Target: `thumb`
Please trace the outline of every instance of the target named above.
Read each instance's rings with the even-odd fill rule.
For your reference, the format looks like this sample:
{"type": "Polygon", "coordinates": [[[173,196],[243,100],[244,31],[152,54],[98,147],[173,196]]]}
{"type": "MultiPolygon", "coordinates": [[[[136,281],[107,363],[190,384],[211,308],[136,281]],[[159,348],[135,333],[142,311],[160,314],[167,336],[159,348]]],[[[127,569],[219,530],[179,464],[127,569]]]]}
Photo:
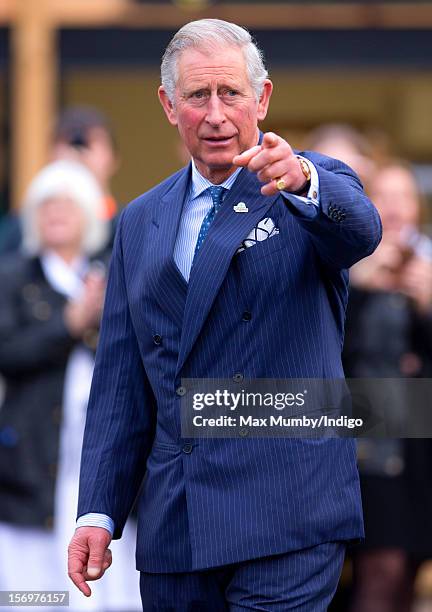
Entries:
{"type": "Polygon", "coordinates": [[[239,166],[247,166],[251,160],[256,155],[261,151],[261,145],[257,145],[236,156],[233,159],[233,164],[239,166]]]}
{"type": "Polygon", "coordinates": [[[94,542],[93,544],[89,543],[89,557],[87,565],[87,574],[89,578],[97,578],[102,575],[106,548],[107,548],[103,543],[99,542],[94,542]]]}
{"type": "Polygon", "coordinates": [[[263,148],[270,148],[275,146],[278,144],[279,140],[278,136],[272,132],[266,132],[263,137],[262,144],[263,148]]]}

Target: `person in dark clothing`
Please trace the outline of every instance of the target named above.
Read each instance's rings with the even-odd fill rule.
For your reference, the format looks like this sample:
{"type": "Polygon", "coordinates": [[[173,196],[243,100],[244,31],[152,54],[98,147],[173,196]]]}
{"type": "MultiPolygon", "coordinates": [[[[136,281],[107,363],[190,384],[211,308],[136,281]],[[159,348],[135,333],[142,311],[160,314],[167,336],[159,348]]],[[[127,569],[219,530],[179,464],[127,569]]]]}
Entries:
{"type": "MultiPolygon", "coordinates": [[[[0,590],[60,590],[67,580],[65,547],[69,539],[76,506],[76,493],[82,437],[105,288],[106,244],[109,237],[109,225],[100,216],[103,194],[92,174],[83,165],[73,161],[60,160],[48,165],[32,180],[21,213],[24,252],[0,257],[0,373],[5,379],[5,397],[0,409],[0,590]]],[[[138,609],[139,595],[137,587],[126,582],[134,568],[128,559],[123,557],[117,573],[105,583],[97,594],[97,609],[138,609]]],[[[71,607],[76,610],[84,609],[71,593],[71,607]]],[[[134,538],[134,527],[129,524],[130,537],[134,538]]]]}
{"type": "MultiPolygon", "coordinates": [[[[370,186],[370,193],[380,213],[383,224],[383,239],[376,252],[352,269],[350,295],[347,314],[344,354],[344,367],[347,377],[382,378],[382,392],[386,391],[386,379],[401,377],[430,377],[432,373],[432,241],[419,231],[421,219],[421,198],[412,170],[403,163],[393,162],[378,170],[370,186]]],[[[414,580],[420,561],[432,555],[432,532],[430,528],[430,517],[432,513],[432,442],[427,439],[368,439],[359,441],[359,457],[366,538],[365,543],[357,549],[354,558],[354,594],[351,612],[408,612],[412,606],[414,580]]],[[[391,409],[397,419],[398,409],[406,410],[409,399],[394,396],[391,409]]]]}

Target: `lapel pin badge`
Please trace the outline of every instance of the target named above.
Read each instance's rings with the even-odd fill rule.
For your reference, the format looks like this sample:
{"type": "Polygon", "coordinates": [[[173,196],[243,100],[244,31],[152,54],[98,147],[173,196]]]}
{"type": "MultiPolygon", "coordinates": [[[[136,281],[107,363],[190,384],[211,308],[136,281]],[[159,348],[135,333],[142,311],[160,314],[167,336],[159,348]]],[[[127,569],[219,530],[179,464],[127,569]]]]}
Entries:
{"type": "Polygon", "coordinates": [[[233,206],[233,208],[234,212],[239,213],[247,213],[248,211],[248,209],[245,203],[243,202],[239,202],[239,203],[233,206]]]}

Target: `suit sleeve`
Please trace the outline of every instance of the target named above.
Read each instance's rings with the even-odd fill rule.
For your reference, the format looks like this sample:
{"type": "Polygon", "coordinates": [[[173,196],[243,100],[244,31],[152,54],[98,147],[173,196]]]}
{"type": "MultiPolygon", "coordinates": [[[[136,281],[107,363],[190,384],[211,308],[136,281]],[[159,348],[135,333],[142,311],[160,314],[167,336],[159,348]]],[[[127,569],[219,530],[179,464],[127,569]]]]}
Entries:
{"type": "Polygon", "coordinates": [[[78,517],[87,513],[103,513],[114,520],[114,539],[120,538],[126,520],[137,494],[144,475],[146,462],[153,441],[156,416],[155,400],[145,372],[129,310],[122,254],[122,217],[116,235],[110,269],[94,374],[89,401],[82,453],[78,510],[78,517]]]}
{"type": "Polygon", "coordinates": [[[382,233],[381,223],[377,210],[365,194],[360,181],[355,173],[343,162],[310,152],[303,152],[303,156],[313,162],[318,172],[320,191],[319,206],[315,206],[310,202],[303,201],[299,198],[284,193],[284,200],[291,211],[301,224],[308,232],[320,258],[331,267],[339,269],[348,268],[361,259],[371,254],[380,242],[382,233]]]}

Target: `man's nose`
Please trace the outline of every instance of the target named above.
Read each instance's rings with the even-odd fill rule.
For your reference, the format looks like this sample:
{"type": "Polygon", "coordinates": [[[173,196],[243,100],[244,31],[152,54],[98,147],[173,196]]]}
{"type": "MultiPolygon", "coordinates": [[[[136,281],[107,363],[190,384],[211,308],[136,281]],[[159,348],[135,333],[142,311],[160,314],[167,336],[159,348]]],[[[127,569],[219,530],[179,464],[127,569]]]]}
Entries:
{"type": "Polygon", "coordinates": [[[224,107],[223,103],[217,94],[218,93],[212,93],[209,99],[207,104],[207,108],[206,121],[213,127],[217,127],[225,121],[224,107]]]}

